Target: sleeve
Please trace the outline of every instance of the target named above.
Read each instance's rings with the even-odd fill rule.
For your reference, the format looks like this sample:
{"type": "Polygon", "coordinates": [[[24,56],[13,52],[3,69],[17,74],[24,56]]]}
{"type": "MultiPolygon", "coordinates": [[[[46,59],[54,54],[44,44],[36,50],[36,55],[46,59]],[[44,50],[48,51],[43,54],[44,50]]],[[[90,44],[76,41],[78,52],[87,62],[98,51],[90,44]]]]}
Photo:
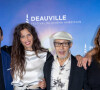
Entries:
{"type": "Polygon", "coordinates": [[[19,76],[17,71],[16,73],[15,71],[13,80],[11,84],[14,86],[23,86],[24,85],[22,81],[21,81],[19,76]]]}

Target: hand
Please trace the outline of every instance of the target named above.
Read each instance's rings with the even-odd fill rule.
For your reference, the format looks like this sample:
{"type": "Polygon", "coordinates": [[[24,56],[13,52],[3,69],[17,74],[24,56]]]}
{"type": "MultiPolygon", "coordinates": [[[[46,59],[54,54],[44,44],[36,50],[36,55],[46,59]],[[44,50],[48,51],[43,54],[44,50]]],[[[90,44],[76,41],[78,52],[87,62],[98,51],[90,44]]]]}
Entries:
{"type": "Polygon", "coordinates": [[[90,66],[92,61],[92,60],[91,56],[87,55],[89,56],[85,56],[82,61],[82,64],[85,69],[87,69],[86,65],[88,62],[88,66],[90,66]]]}
{"type": "Polygon", "coordinates": [[[78,62],[77,61],[77,66],[80,67],[82,67],[82,61],[83,57],[81,55],[77,55],[76,58],[78,62]]]}
{"type": "Polygon", "coordinates": [[[41,79],[43,80],[38,83],[40,84],[38,84],[41,89],[45,89],[46,88],[46,84],[45,79],[41,79]]]}
{"type": "Polygon", "coordinates": [[[82,67],[83,66],[86,71],[87,67],[87,62],[89,67],[91,63],[91,56],[88,55],[84,57],[80,56],[82,55],[77,55],[76,58],[78,62],[77,65],[78,67],[82,67]]]}
{"type": "Polygon", "coordinates": [[[87,68],[86,67],[86,65],[88,61],[88,66],[90,66],[92,61],[92,57],[95,53],[96,55],[96,48],[94,48],[91,50],[86,54],[84,59],[83,60],[83,67],[87,68]],[[85,63],[85,64],[84,65],[84,63],[85,63]]]}
{"type": "Polygon", "coordinates": [[[87,57],[83,57],[82,60],[82,65],[86,71],[87,68],[88,58],[87,57]]]}
{"type": "Polygon", "coordinates": [[[87,67],[87,62],[89,67],[91,64],[91,60],[92,62],[91,57],[87,56],[89,57],[84,57],[82,60],[82,65],[86,71],[87,67]]]}

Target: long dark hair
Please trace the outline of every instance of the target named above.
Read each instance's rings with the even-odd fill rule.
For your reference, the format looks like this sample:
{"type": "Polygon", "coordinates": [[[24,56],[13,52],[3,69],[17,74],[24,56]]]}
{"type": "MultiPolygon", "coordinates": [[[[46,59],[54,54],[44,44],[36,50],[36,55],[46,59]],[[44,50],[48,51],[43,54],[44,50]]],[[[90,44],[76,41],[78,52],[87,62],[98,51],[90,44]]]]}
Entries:
{"type": "Polygon", "coordinates": [[[25,62],[25,52],[23,44],[22,46],[20,39],[21,35],[20,31],[21,33],[21,30],[26,29],[32,34],[34,42],[32,46],[33,51],[35,51],[35,53],[37,56],[38,58],[38,52],[40,51],[44,52],[48,50],[43,48],[42,49],[41,44],[36,31],[34,27],[31,25],[27,23],[21,23],[23,24],[19,24],[18,27],[17,25],[14,31],[13,38],[12,50],[11,57],[11,66],[12,70],[11,71],[12,77],[14,77],[14,73],[17,71],[18,74],[21,79],[23,76],[23,72],[25,72],[25,66],[24,68],[25,62]]]}
{"type": "Polygon", "coordinates": [[[95,57],[98,63],[99,62],[100,64],[100,40],[99,42],[100,34],[100,28],[99,28],[95,38],[94,40],[96,55],[95,53],[95,57]]]}

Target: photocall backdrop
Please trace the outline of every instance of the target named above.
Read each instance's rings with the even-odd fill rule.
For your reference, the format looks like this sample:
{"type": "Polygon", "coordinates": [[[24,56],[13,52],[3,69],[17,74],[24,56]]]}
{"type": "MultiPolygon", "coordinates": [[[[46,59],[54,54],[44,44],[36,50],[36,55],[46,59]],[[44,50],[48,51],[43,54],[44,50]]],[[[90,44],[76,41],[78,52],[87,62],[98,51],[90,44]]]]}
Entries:
{"type": "Polygon", "coordinates": [[[8,45],[12,45],[13,36],[13,32],[16,25],[17,26],[18,24],[26,22],[31,24],[35,27],[37,31],[42,44],[45,48],[49,48],[50,46],[49,39],[50,35],[54,33],[59,31],[63,31],[67,32],[71,34],[73,38],[73,45],[71,49],[72,54],[75,55],[79,54],[83,55],[92,48],[93,48],[93,41],[98,28],[100,24],[100,0],[0,0],[0,26],[2,27],[4,36],[1,46],[8,45]]]}

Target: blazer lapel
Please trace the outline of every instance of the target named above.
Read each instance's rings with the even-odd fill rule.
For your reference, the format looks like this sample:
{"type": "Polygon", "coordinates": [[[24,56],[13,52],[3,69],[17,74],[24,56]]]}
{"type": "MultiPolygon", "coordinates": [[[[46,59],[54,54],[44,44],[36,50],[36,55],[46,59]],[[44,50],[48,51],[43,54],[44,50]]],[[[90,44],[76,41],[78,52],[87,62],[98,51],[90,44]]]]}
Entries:
{"type": "Polygon", "coordinates": [[[51,60],[48,64],[47,75],[48,79],[51,79],[48,77],[51,77],[51,72],[52,68],[51,70],[52,66],[52,62],[51,60]]]}
{"type": "Polygon", "coordinates": [[[73,56],[71,54],[71,68],[70,72],[69,83],[68,90],[70,90],[72,84],[74,73],[75,75],[75,71],[76,65],[77,63],[75,61],[73,56]]]}
{"type": "Polygon", "coordinates": [[[51,77],[52,65],[54,58],[52,57],[50,57],[47,63],[47,70],[46,68],[47,72],[46,74],[47,80],[48,85],[47,83],[48,87],[47,85],[48,89],[49,90],[50,90],[51,77]]]}

